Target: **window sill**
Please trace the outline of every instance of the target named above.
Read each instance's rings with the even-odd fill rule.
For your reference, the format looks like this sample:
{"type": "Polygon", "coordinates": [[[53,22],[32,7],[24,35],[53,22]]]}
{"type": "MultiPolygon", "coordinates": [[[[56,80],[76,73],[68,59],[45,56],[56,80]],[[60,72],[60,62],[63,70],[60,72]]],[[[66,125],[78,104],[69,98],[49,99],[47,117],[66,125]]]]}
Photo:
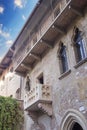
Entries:
{"type": "Polygon", "coordinates": [[[74,67],[74,68],[78,68],[78,67],[86,62],[87,62],[87,57],[83,59],[77,63],[74,67]]]}
{"type": "Polygon", "coordinates": [[[70,69],[62,74],[61,75],[59,78],[60,80],[65,77],[71,73],[71,70],[70,69]]]}

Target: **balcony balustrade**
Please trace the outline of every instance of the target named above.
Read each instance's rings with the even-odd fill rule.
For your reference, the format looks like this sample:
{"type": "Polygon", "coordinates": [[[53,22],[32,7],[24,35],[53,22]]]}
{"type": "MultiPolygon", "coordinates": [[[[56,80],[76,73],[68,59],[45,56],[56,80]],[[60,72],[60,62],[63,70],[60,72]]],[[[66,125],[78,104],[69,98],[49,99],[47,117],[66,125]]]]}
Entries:
{"type": "MultiPolygon", "coordinates": [[[[35,33],[33,37],[33,34],[31,34],[29,33],[30,36],[28,36],[29,38],[29,40],[24,39],[26,40],[23,42],[22,42],[21,46],[20,43],[16,48],[14,57],[13,62],[14,60],[14,68],[16,68],[24,58],[25,56],[26,58],[26,56],[31,49],[32,47],[33,49],[34,44],[32,44],[33,42],[36,43],[38,42],[36,41],[40,40],[44,33],[48,30],[50,26],[53,21],[53,17],[54,13],[51,13],[50,16],[45,16],[45,18],[43,18],[43,22],[44,21],[41,27],[41,29],[37,29],[39,30],[37,32],[34,28],[33,31],[33,33],[35,33]],[[28,49],[27,48],[26,46],[30,46],[28,50],[29,51],[25,51],[28,49]],[[33,38],[35,37],[36,38],[37,37],[37,39],[37,40],[33,38]],[[38,38],[37,36],[38,35],[39,35],[38,38]]],[[[23,37],[25,38],[26,37],[24,33],[23,31],[23,34],[21,34],[22,36],[19,37],[19,42],[23,41],[23,37]],[[22,35],[24,34],[24,36],[22,35]]],[[[25,32],[26,29],[24,29],[25,32]]],[[[62,0],[64,1],[66,0],[62,0]]]]}
{"type": "Polygon", "coordinates": [[[27,92],[24,103],[24,109],[27,110],[34,110],[34,111],[38,110],[41,103],[51,103],[52,102],[51,87],[52,86],[42,84],[38,84],[37,86],[36,84],[36,87],[32,89],[28,92],[27,92]]]}
{"type": "Polygon", "coordinates": [[[28,115],[31,117],[34,122],[37,122],[37,118],[44,113],[48,115],[48,116],[52,116],[52,97],[51,90],[51,86],[43,84],[37,84],[35,88],[31,89],[29,92],[25,92],[27,93],[25,97],[24,104],[24,110],[28,112],[28,115]]]}

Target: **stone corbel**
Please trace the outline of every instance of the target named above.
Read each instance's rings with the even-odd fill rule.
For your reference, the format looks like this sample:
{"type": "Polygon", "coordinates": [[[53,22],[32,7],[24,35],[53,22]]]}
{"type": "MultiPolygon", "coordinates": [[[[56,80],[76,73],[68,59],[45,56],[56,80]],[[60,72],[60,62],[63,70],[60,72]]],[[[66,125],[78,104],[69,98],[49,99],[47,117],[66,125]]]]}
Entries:
{"type": "Polygon", "coordinates": [[[46,113],[48,116],[52,116],[52,103],[39,103],[38,106],[39,109],[43,111],[42,112],[46,113]]]}
{"type": "Polygon", "coordinates": [[[51,117],[52,115],[52,102],[48,103],[39,103],[37,107],[38,107],[38,111],[30,110],[28,110],[28,114],[34,122],[35,123],[39,124],[38,123],[38,117],[42,114],[44,113],[51,117]]]}

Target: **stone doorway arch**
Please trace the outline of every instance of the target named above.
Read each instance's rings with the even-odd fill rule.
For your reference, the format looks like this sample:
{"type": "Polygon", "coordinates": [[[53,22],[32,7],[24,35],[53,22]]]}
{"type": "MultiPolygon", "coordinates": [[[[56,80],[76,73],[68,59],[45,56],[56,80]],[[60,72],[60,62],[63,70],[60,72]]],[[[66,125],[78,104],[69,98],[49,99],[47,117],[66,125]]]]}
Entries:
{"type": "Polygon", "coordinates": [[[78,111],[73,109],[69,109],[66,113],[63,119],[62,120],[61,125],[60,128],[61,126],[60,130],[87,130],[87,121],[83,115],[78,111]]]}
{"type": "Polygon", "coordinates": [[[82,129],[81,125],[76,122],[75,122],[73,126],[72,125],[71,130],[83,130],[83,127],[82,129]]]}

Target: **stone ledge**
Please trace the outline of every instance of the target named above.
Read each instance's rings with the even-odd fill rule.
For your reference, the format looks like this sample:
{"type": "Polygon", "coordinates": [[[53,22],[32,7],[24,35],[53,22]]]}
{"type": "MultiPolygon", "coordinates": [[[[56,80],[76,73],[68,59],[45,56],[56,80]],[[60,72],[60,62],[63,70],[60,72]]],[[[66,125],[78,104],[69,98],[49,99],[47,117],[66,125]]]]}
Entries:
{"type": "Polygon", "coordinates": [[[60,80],[72,72],[71,71],[70,69],[65,72],[66,73],[61,74],[59,78],[60,80]]]}
{"type": "Polygon", "coordinates": [[[77,63],[74,67],[74,68],[78,68],[78,67],[86,62],[87,62],[87,57],[83,59],[77,63]]]}

